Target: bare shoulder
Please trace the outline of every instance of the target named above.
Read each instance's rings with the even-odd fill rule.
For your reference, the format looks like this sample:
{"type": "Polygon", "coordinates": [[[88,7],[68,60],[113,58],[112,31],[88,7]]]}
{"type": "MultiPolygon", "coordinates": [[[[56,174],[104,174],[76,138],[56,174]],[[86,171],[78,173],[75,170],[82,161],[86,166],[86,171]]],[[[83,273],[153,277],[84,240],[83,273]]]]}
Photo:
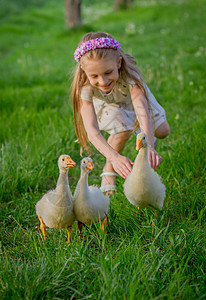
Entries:
{"type": "Polygon", "coordinates": [[[146,100],[146,98],[142,90],[135,84],[132,88],[131,91],[131,97],[133,101],[142,101],[146,100]]]}

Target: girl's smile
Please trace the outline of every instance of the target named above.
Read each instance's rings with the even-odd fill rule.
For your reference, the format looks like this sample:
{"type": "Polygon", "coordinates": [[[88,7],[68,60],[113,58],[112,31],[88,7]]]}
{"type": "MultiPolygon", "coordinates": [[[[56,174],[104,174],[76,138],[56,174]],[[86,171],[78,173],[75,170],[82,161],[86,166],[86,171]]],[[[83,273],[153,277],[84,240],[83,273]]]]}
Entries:
{"type": "Polygon", "coordinates": [[[109,89],[112,84],[112,82],[110,82],[110,83],[104,86],[98,87],[104,89],[109,89]]]}
{"type": "Polygon", "coordinates": [[[111,55],[108,56],[99,60],[90,59],[85,61],[82,65],[83,70],[86,74],[89,81],[92,86],[96,87],[102,91],[106,93],[110,93],[113,89],[115,85],[115,84],[119,78],[119,69],[121,66],[121,59],[120,57],[118,61],[111,55]]]}

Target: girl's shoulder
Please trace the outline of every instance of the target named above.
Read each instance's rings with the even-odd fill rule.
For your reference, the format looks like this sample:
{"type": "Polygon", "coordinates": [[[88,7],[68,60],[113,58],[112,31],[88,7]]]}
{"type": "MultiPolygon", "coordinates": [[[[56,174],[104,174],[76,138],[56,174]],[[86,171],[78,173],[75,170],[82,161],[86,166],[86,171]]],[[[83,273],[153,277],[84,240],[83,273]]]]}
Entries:
{"type": "Polygon", "coordinates": [[[125,88],[128,88],[130,91],[132,87],[136,84],[134,79],[133,79],[129,77],[125,78],[121,78],[121,76],[118,82],[118,86],[121,87],[121,86],[125,88]]]}
{"type": "Polygon", "coordinates": [[[89,85],[84,85],[81,89],[81,99],[84,100],[91,101],[94,93],[93,88],[92,86],[88,84],[89,85]]]}
{"type": "Polygon", "coordinates": [[[146,85],[142,77],[137,71],[133,70],[131,70],[130,76],[129,76],[125,79],[124,80],[127,84],[129,88],[130,92],[133,87],[133,86],[141,84],[145,89],[146,85]]]}

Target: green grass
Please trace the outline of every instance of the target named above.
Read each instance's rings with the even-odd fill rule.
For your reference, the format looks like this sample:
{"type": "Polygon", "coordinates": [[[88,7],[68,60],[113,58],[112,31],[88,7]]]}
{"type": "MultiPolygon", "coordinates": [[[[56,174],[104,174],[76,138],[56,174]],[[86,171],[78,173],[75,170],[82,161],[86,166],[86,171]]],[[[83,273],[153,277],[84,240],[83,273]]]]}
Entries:
{"type": "MultiPolygon", "coordinates": [[[[170,299],[204,299],[206,295],[205,259],[206,255],[205,230],[205,81],[206,76],[205,65],[205,0],[135,1],[134,9],[112,13],[113,1],[108,0],[102,3],[102,13],[96,14],[100,4],[96,1],[83,1],[83,12],[84,26],[80,29],[65,30],[64,1],[2,1],[0,28],[0,54],[1,60],[0,93],[1,97],[0,116],[0,131],[1,151],[0,162],[1,198],[0,258],[1,262],[0,275],[0,299],[170,299]],[[70,188],[74,191],[79,175],[79,145],[75,143],[75,136],[70,95],[71,73],[74,64],[73,53],[82,35],[91,30],[109,32],[121,42],[123,49],[135,57],[148,85],[167,112],[167,118],[171,128],[171,134],[167,139],[158,142],[158,151],[164,159],[157,171],[162,178],[167,190],[163,211],[156,218],[151,210],[139,211],[127,201],[123,193],[123,179],[117,178],[117,193],[112,197],[108,217],[107,233],[103,236],[99,223],[83,230],[84,239],[79,243],[76,223],[72,229],[71,248],[66,243],[66,230],[48,230],[49,239],[46,243],[42,241],[38,229],[39,223],[35,213],[35,204],[48,189],[54,188],[58,176],[57,159],[60,154],[67,153],[77,162],[77,167],[69,171],[70,188]]],[[[94,149],[93,158],[96,167],[89,177],[90,184],[100,185],[100,175],[105,159],[94,149]]],[[[133,160],[137,154],[134,147],[135,139],[133,135],[123,152],[133,160]]]]}

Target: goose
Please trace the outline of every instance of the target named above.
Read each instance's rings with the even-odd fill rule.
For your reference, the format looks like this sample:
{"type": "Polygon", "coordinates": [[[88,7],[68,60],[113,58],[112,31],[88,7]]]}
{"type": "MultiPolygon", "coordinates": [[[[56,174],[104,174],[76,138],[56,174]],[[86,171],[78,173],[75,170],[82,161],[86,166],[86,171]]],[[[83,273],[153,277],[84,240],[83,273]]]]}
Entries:
{"type": "Polygon", "coordinates": [[[80,237],[81,235],[82,224],[91,224],[99,220],[102,220],[102,229],[105,233],[107,222],[107,214],[109,206],[110,201],[109,196],[104,195],[101,191],[97,186],[88,186],[88,175],[94,168],[93,161],[90,157],[86,157],[81,160],[81,174],[74,193],[74,210],[75,216],[78,222],[78,226],[80,237]]]}
{"type": "Polygon", "coordinates": [[[124,183],[124,193],[128,201],[139,208],[143,208],[148,207],[157,209],[162,210],[163,205],[165,197],[165,192],[166,188],[162,182],[160,177],[150,166],[148,162],[148,142],[147,135],[141,131],[137,136],[136,150],[139,151],[134,163],[133,168],[131,172],[126,179],[124,183]]]}
{"type": "Polygon", "coordinates": [[[69,168],[74,167],[76,164],[69,155],[63,154],[58,159],[59,175],[56,187],[56,189],[48,191],[36,204],[36,213],[40,222],[40,228],[43,234],[45,241],[48,237],[46,231],[46,227],[59,229],[63,228],[67,228],[68,240],[69,244],[72,225],[75,220],[75,217],[73,211],[73,199],[69,185],[68,176],[68,172],[69,168]]]}

